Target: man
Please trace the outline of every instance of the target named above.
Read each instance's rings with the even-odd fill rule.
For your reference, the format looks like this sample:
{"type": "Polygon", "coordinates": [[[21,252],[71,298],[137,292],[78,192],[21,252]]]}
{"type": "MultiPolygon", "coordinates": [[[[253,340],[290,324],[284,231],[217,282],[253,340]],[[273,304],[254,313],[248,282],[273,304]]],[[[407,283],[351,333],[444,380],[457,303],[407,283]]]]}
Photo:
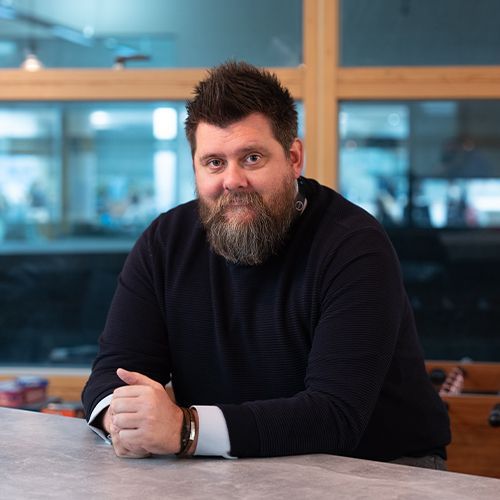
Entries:
{"type": "Polygon", "coordinates": [[[82,397],[89,422],[109,434],[117,456],[132,457],[171,453],[239,457],[326,453],[443,468],[450,436],[447,412],[428,380],[410,306],[403,287],[397,257],[378,221],[331,190],[301,176],[303,148],[297,136],[297,115],[292,98],[273,75],[246,64],[230,62],[216,68],[197,86],[195,96],[187,105],[186,133],[191,145],[198,198],[159,216],[139,239],[125,263],[100,342],[100,350],[82,397]],[[176,403],[169,398],[163,386],[171,380],[176,403]]]}

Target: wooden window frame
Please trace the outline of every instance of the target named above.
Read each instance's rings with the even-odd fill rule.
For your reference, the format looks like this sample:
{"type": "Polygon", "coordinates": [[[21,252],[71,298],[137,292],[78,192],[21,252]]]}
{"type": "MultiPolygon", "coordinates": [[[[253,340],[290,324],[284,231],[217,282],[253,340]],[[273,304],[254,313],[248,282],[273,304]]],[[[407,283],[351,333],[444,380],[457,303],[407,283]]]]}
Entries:
{"type": "MultiPolygon", "coordinates": [[[[337,187],[338,155],[338,103],[343,100],[491,99],[500,99],[500,66],[343,68],[339,66],[339,0],[303,0],[303,64],[293,68],[271,68],[297,99],[303,101],[305,112],[305,141],[307,161],[306,174],[331,187],[337,187]]],[[[189,69],[149,69],[145,70],[125,69],[47,69],[32,73],[21,70],[0,70],[0,101],[124,101],[181,100],[189,98],[193,87],[205,74],[205,68],[189,69]]]]}
{"type": "MultiPolygon", "coordinates": [[[[305,119],[306,175],[334,188],[338,185],[338,106],[341,101],[448,99],[500,99],[500,66],[343,68],[339,66],[339,0],[303,0],[303,64],[293,68],[271,68],[297,99],[304,102],[305,119]]],[[[190,97],[193,87],[206,73],[205,68],[187,69],[149,69],[145,70],[125,69],[47,69],[32,73],[18,69],[0,70],[0,102],[116,101],[186,100],[190,97]]],[[[85,375],[64,373],[61,377],[64,390],[70,390],[70,400],[80,391],[85,375]]],[[[54,368],[40,369],[43,375],[54,373],[54,368]]],[[[11,374],[5,370],[0,370],[4,377],[11,374]]],[[[54,380],[55,386],[60,393],[59,382],[54,380]]],[[[23,374],[27,370],[19,369],[23,374]]]]}

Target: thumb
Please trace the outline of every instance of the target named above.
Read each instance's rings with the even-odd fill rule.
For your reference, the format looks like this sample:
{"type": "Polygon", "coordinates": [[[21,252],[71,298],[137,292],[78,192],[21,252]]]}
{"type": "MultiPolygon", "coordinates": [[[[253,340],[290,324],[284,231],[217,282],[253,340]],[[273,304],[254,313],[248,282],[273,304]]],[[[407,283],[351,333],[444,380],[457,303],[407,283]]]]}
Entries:
{"type": "Polygon", "coordinates": [[[128,385],[145,385],[155,387],[159,384],[157,382],[142,374],[141,373],[129,371],[122,368],[118,368],[116,373],[118,377],[128,385]]]}

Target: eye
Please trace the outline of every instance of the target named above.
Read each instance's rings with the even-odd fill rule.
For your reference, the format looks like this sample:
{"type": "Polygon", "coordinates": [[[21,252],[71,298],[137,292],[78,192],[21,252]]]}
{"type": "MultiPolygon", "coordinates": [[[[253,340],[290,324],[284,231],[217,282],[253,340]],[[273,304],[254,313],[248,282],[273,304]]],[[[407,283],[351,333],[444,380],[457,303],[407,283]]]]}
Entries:
{"type": "Polygon", "coordinates": [[[223,166],[223,161],[220,159],[214,158],[207,161],[206,164],[210,169],[214,170],[218,170],[222,168],[223,166]]]}
{"type": "Polygon", "coordinates": [[[254,153],[249,155],[245,158],[245,162],[250,165],[254,165],[258,163],[261,159],[262,158],[260,154],[258,154],[254,153]]]}

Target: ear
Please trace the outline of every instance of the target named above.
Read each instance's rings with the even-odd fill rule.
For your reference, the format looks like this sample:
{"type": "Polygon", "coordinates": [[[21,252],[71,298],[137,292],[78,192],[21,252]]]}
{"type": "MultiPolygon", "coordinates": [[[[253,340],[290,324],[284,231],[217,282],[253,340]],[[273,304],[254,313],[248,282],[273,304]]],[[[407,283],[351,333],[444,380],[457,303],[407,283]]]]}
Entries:
{"type": "Polygon", "coordinates": [[[295,138],[290,148],[289,153],[289,160],[294,173],[295,178],[297,178],[301,175],[303,164],[303,145],[301,139],[295,138]]]}

